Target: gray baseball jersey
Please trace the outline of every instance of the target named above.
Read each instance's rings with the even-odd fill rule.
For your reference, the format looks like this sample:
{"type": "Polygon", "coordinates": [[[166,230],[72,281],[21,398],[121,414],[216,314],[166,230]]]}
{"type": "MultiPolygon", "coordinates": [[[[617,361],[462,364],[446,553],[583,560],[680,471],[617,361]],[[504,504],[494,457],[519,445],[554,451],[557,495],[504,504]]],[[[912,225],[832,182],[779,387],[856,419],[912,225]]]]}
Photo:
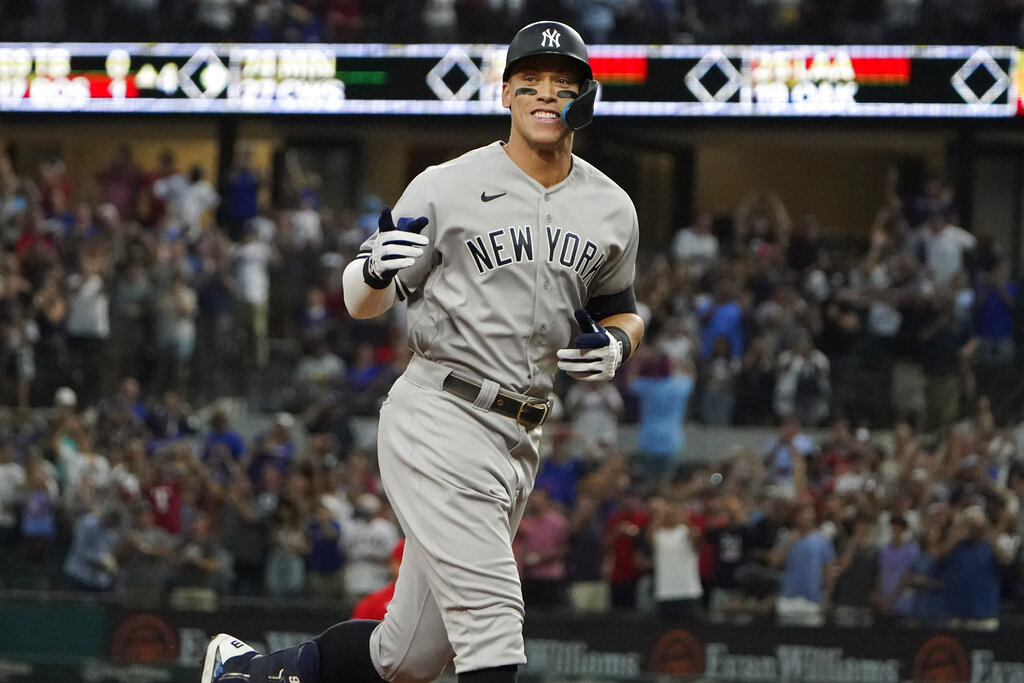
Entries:
{"type": "MultiPolygon", "coordinates": [[[[426,216],[430,222],[423,232],[431,239],[423,256],[396,277],[399,294],[408,300],[409,343],[414,352],[473,378],[490,378],[505,388],[534,397],[545,397],[550,392],[557,362],[556,350],[570,346],[574,310],[584,306],[592,296],[617,294],[633,284],[639,225],[632,201],[620,187],[592,165],[574,155],[572,171],[563,182],[546,189],[516,165],[497,142],[443,164],[429,168],[412,181],[392,212],[396,216],[426,216]]],[[[361,252],[368,255],[371,242],[367,240],[361,252]]]]}
{"type": "MultiPolygon", "coordinates": [[[[433,680],[453,657],[457,673],[526,662],[522,630],[524,607],[517,566],[511,545],[539,466],[540,429],[529,430],[515,420],[488,410],[497,388],[518,398],[548,396],[557,366],[556,350],[571,346],[575,311],[596,296],[613,296],[632,289],[638,234],[636,211],[625,192],[590,164],[575,156],[567,179],[547,189],[521,170],[496,142],[423,172],[412,181],[393,210],[394,217],[427,217],[430,242],[414,265],[398,272],[398,293],[408,301],[409,342],[414,354],[407,370],[394,386],[380,411],[378,462],[387,495],[407,537],[401,570],[387,617],[374,631],[370,644],[373,665],[386,680],[433,680]],[[475,403],[443,391],[444,378],[453,371],[484,385],[475,403]]],[[[360,256],[368,257],[372,245],[368,240],[360,256]]]]}

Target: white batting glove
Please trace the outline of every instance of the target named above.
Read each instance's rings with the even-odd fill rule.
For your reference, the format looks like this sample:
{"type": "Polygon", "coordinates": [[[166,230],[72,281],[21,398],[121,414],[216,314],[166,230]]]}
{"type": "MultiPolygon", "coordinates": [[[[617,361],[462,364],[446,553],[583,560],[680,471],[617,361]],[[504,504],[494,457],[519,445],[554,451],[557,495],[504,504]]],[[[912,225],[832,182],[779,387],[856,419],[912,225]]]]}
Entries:
{"type": "Polygon", "coordinates": [[[417,218],[400,217],[396,225],[393,220],[390,207],[384,207],[378,222],[379,232],[373,244],[371,252],[364,262],[363,273],[364,281],[373,289],[384,289],[389,285],[399,270],[410,267],[424,252],[423,247],[429,243],[429,238],[418,233],[428,224],[428,219],[422,216],[417,218]]]}
{"type": "Polygon", "coordinates": [[[586,309],[576,309],[575,316],[582,332],[573,339],[573,347],[557,351],[558,368],[565,371],[573,378],[581,381],[596,382],[607,381],[613,378],[623,359],[623,344],[592,319],[586,309]]]}

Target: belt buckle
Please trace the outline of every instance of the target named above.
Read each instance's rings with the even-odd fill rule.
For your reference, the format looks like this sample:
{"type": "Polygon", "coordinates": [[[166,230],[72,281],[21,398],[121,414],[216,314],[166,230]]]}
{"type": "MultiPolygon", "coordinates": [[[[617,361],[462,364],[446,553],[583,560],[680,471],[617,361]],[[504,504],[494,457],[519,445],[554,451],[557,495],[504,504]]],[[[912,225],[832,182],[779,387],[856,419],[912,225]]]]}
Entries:
{"type": "Polygon", "coordinates": [[[545,422],[549,412],[550,406],[550,402],[546,401],[542,403],[534,403],[527,401],[523,401],[520,405],[516,418],[517,422],[525,427],[532,428],[539,427],[545,422]],[[542,410],[541,418],[535,422],[526,421],[523,417],[523,411],[527,406],[542,410]]]}

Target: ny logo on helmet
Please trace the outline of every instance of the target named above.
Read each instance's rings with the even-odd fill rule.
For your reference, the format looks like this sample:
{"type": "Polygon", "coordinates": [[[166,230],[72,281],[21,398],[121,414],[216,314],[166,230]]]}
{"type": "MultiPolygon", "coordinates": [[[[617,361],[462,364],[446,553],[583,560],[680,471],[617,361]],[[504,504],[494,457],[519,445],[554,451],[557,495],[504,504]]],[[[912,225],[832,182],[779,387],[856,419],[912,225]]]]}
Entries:
{"type": "Polygon", "coordinates": [[[560,32],[553,28],[549,28],[542,33],[542,47],[554,47],[556,48],[560,47],[560,32]]]}

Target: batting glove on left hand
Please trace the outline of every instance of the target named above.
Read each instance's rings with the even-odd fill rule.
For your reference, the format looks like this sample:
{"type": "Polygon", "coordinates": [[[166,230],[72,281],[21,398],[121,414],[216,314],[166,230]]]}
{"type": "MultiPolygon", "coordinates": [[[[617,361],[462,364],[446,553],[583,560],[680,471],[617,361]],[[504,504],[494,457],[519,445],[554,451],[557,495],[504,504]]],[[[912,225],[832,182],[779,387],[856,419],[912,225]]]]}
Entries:
{"type": "Polygon", "coordinates": [[[582,332],[573,339],[573,348],[557,350],[558,368],[565,371],[574,379],[592,382],[611,380],[622,361],[623,353],[622,343],[611,335],[600,325],[594,321],[585,309],[577,309],[574,314],[582,332]]]}
{"type": "Polygon", "coordinates": [[[416,218],[400,217],[396,225],[393,220],[390,207],[384,207],[378,221],[379,231],[370,254],[364,261],[363,276],[366,283],[375,289],[384,289],[389,285],[399,270],[413,265],[416,259],[423,254],[423,247],[429,243],[429,238],[418,233],[430,222],[423,216],[416,218]]]}

